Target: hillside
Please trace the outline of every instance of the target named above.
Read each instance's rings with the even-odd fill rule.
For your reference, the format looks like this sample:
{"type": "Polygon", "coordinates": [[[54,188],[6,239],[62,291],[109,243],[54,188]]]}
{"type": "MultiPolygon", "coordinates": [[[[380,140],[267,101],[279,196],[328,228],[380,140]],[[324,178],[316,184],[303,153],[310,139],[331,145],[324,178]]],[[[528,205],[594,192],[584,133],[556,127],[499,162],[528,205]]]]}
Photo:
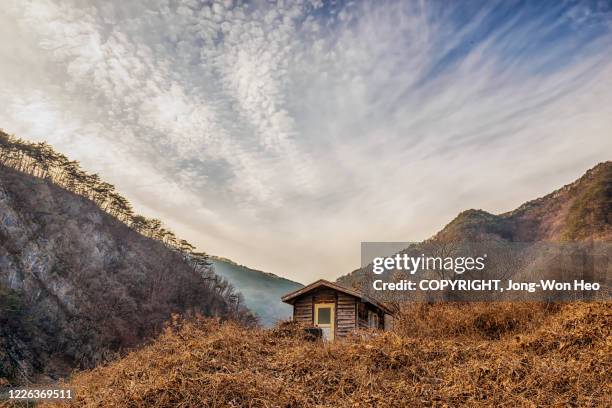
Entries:
{"type": "Polygon", "coordinates": [[[396,332],[357,337],[328,344],[306,339],[302,330],[293,324],[286,324],[271,330],[249,329],[209,320],[177,321],[156,342],[110,365],[76,375],[67,385],[76,391],[77,399],[72,405],[82,407],[121,406],[128,407],[197,407],[208,406],[231,407],[357,407],[470,406],[606,406],[609,401],[610,336],[612,314],[609,303],[552,305],[536,304],[421,305],[402,316],[396,332]]]}
{"type": "MultiPolygon", "coordinates": [[[[462,212],[433,237],[429,241],[447,242],[466,241],[491,241],[500,240],[510,242],[553,242],[586,241],[590,240],[607,242],[612,240],[612,162],[608,161],[596,165],[577,180],[545,196],[528,202],[509,212],[497,215],[478,209],[471,209],[462,212]]],[[[337,282],[349,287],[360,287],[364,269],[358,269],[337,279],[337,282]]]]}
{"type": "Polygon", "coordinates": [[[274,325],[277,321],[287,319],[291,317],[292,310],[291,306],[281,302],[280,298],[285,294],[303,287],[302,284],[268,273],[239,265],[232,261],[224,258],[211,256],[210,259],[215,273],[225,279],[243,295],[246,306],[258,315],[261,324],[267,327],[274,325]]]}
{"type": "Polygon", "coordinates": [[[80,171],[76,165],[41,144],[31,144],[0,134],[0,164],[0,186],[0,380],[18,383],[47,380],[65,376],[75,368],[88,368],[97,365],[125,349],[141,344],[157,334],[172,313],[193,313],[249,321],[251,317],[230,285],[211,271],[203,255],[188,250],[188,242],[175,240],[170,232],[160,229],[160,224],[129,212],[110,214],[119,202],[129,211],[129,204],[106,184],[80,171]],[[53,163],[63,163],[73,173],[61,172],[53,163]],[[59,182],[71,187],[74,192],[59,186],[59,182]],[[165,239],[155,238],[163,231],[165,239]]]}
{"type": "Polygon", "coordinates": [[[608,241],[612,239],[612,162],[608,161],[595,166],[577,180],[545,196],[528,202],[510,212],[494,215],[481,210],[468,210],[461,213],[437,234],[436,238],[446,240],[477,239],[485,235],[494,235],[506,240],[517,242],[546,241],[564,241],[589,240],[608,241]]]}

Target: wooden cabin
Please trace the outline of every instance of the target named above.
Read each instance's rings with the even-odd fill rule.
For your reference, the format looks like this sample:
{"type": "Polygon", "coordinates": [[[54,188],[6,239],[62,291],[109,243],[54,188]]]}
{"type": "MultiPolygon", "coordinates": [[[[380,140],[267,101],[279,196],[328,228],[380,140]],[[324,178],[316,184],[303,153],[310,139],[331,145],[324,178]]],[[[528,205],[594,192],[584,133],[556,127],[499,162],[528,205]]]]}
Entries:
{"type": "Polygon", "coordinates": [[[322,329],[324,338],[331,340],[337,337],[345,336],[355,329],[371,328],[385,330],[389,330],[392,320],[392,311],[381,303],[353,289],[349,289],[325,280],[319,280],[307,286],[287,294],[280,299],[284,302],[293,305],[293,320],[304,324],[318,327],[322,329]]]}

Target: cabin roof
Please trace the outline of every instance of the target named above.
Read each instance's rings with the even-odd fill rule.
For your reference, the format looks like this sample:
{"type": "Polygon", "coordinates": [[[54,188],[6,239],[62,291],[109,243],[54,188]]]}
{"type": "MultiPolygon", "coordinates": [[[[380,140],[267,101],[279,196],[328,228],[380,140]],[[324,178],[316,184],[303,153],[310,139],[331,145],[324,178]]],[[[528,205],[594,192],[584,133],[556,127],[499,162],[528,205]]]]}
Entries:
{"type": "Polygon", "coordinates": [[[382,310],[386,313],[393,315],[394,313],[386,306],[380,302],[367,296],[361,292],[356,290],[347,288],[323,279],[320,279],[302,288],[284,295],[281,299],[283,302],[291,304],[299,297],[311,291],[320,287],[325,287],[350,295],[359,299],[364,303],[368,303],[382,310]]]}

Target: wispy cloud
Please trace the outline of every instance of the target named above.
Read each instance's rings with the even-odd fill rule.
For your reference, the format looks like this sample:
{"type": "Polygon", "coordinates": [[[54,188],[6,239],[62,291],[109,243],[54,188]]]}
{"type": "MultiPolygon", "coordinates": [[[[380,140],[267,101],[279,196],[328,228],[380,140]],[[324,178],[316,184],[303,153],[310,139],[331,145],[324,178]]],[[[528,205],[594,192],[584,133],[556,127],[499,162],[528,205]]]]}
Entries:
{"type": "Polygon", "coordinates": [[[472,206],[502,212],[568,181],[612,153],[612,31],[610,8],[605,2],[494,3],[289,1],[285,2],[187,1],[121,2],[45,1],[27,2],[7,1],[0,11],[0,92],[4,107],[0,113],[0,127],[28,138],[46,140],[114,183],[148,215],[157,216],[205,250],[303,281],[342,274],[358,264],[360,240],[419,240],[431,235],[459,211],[472,206]]]}

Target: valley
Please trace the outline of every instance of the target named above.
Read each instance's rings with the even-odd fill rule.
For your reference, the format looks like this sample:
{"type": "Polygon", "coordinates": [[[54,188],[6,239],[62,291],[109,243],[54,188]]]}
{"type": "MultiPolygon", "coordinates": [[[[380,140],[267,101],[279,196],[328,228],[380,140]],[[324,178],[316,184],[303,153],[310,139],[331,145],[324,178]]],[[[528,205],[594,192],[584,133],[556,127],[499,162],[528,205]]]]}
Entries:
{"type": "Polygon", "coordinates": [[[288,305],[281,302],[280,298],[285,294],[301,288],[302,284],[268,273],[252,269],[234,262],[225,258],[211,256],[210,260],[215,273],[229,282],[244,296],[246,306],[258,316],[260,323],[266,327],[271,327],[280,321],[290,319],[292,308],[288,305]]]}
{"type": "MultiPolygon", "coordinates": [[[[304,287],[300,283],[240,265],[228,259],[208,255],[163,227],[163,222],[134,214],[127,201],[106,183],[81,171],[76,164],[42,144],[34,144],[0,133],[0,384],[64,384],[75,391],[74,406],[90,407],[116,405],[161,407],[214,405],[229,406],[299,406],[412,405],[427,400],[449,405],[519,405],[527,401],[545,403],[598,404],[605,400],[605,392],[595,385],[605,383],[612,313],[609,302],[573,303],[409,303],[392,305],[397,312],[392,331],[383,333],[357,332],[332,344],[315,340],[289,319],[293,309],[280,301],[282,295],[304,287]]],[[[493,215],[480,210],[466,210],[425,243],[471,240],[602,241],[611,237],[612,162],[597,165],[577,181],[506,214],[493,215]]],[[[341,285],[358,289],[366,271],[361,268],[336,280],[341,285]]]]}

